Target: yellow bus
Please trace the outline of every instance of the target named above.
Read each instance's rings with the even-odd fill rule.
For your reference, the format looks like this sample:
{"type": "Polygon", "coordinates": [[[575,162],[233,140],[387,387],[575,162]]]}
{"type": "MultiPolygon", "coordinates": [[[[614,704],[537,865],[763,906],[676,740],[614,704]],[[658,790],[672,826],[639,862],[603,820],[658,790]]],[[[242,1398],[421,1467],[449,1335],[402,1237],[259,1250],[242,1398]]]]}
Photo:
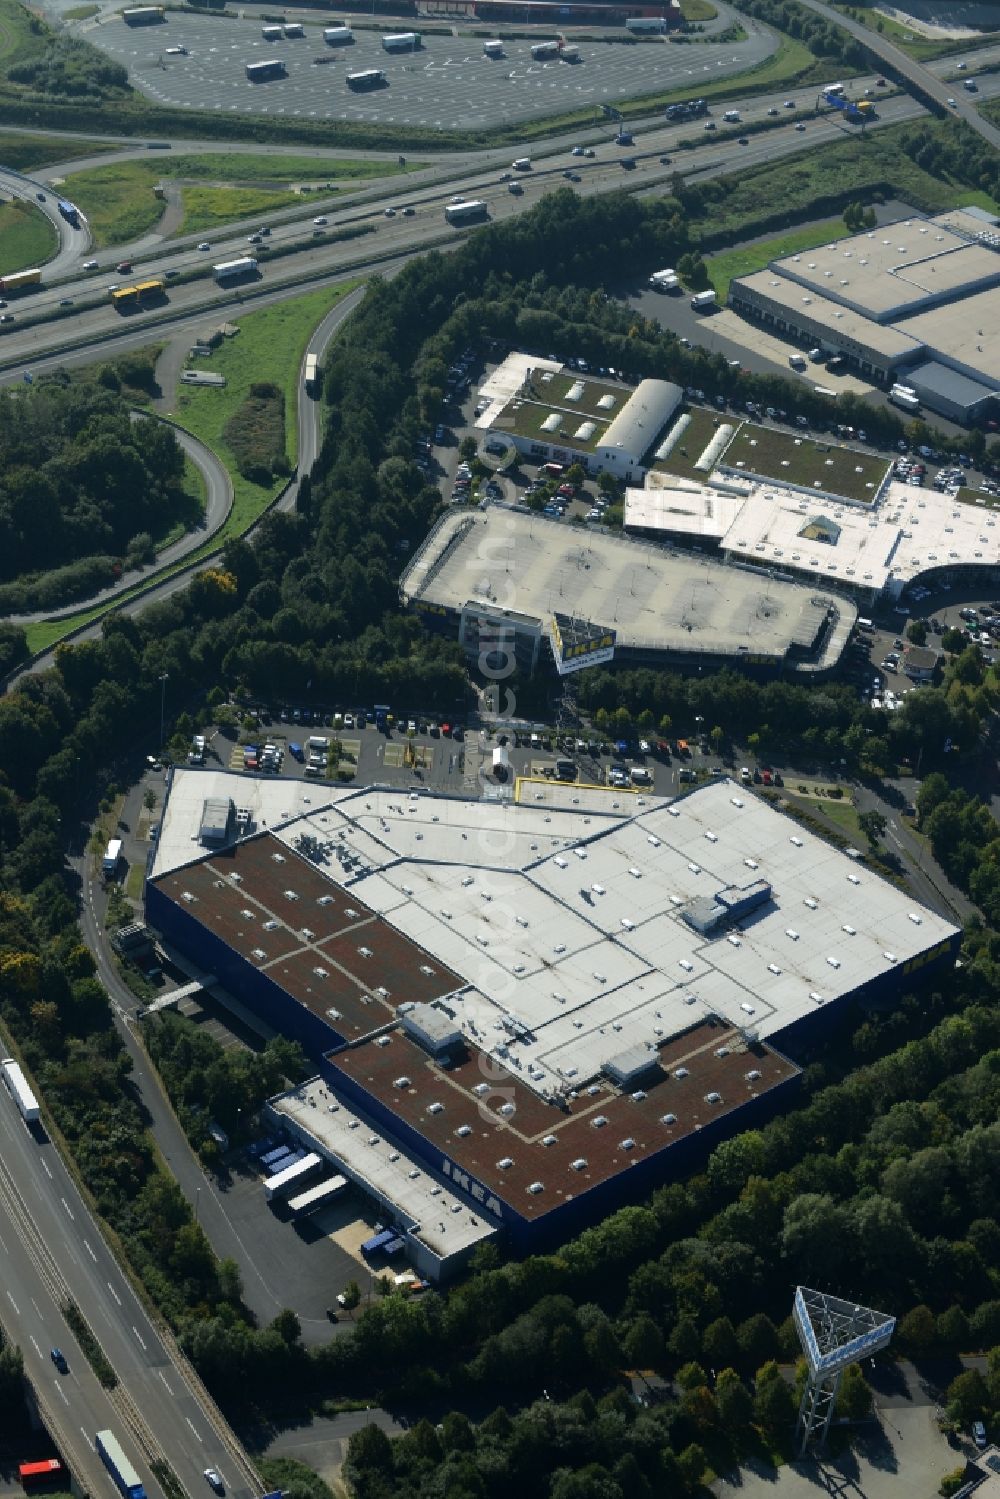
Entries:
{"type": "Polygon", "coordinates": [[[139,305],[142,301],[152,300],[164,294],[165,286],[163,280],[150,280],[133,285],[115,288],[110,294],[112,303],[117,309],[122,310],[139,305]]]}

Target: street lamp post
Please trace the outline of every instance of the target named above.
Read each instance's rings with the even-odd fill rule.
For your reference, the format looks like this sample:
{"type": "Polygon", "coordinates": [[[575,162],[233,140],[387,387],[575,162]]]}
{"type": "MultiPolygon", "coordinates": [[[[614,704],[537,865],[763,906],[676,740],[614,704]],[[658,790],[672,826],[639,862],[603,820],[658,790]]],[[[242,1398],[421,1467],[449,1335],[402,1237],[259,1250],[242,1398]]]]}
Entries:
{"type": "Polygon", "coordinates": [[[164,738],[165,702],[165,689],[168,678],[168,673],[161,673],[158,679],[161,685],[161,704],[160,725],[159,748],[162,753],[164,738]]]}

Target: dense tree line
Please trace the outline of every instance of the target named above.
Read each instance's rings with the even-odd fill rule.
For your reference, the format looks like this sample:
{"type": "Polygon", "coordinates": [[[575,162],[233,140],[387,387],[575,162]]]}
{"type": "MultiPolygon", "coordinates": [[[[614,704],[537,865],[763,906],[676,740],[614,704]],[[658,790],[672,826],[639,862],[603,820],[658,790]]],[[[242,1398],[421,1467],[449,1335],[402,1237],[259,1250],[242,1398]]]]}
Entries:
{"type": "Polygon", "coordinates": [[[7,70],[7,79],[39,96],[87,100],[104,100],[125,97],[131,93],[127,69],[89,44],[72,37],[47,33],[45,49],[40,56],[13,63],[7,70]]]}
{"type": "Polygon", "coordinates": [[[869,55],[865,46],[840,26],[827,21],[795,0],[732,0],[735,9],[768,24],[801,42],[818,57],[833,60],[847,68],[861,70],[869,66],[869,55]]]}
{"type": "Polygon", "coordinates": [[[1000,196],[1000,160],[996,151],[963,121],[952,120],[950,129],[946,134],[919,124],[908,127],[901,137],[902,147],[915,163],[930,174],[940,178],[980,189],[995,199],[1000,196]]]}
{"type": "Polygon", "coordinates": [[[163,534],[176,520],[192,520],[192,502],[183,489],[184,455],[171,429],[147,419],[132,420],[122,397],[98,384],[64,384],[55,380],[0,393],[0,579],[12,579],[104,553],[123,558],[139,533],[163,534]]]}
{"type": "Polygon", "coordinates": [[[305,1060],[298,1044],[279,1036],[273,1037],[260,1054],[240,1048],[225,1049],[212,1037],[174,1013],[167,1012],[149,1021],[144,1030],[147,1049],[158,1067],[184,1128],[205,1159],[216,1160],[219,1151],[207,1130],[212,1121],[236,1138],[256,1115],[266,1099],[307,1075],[305,1060]]]}

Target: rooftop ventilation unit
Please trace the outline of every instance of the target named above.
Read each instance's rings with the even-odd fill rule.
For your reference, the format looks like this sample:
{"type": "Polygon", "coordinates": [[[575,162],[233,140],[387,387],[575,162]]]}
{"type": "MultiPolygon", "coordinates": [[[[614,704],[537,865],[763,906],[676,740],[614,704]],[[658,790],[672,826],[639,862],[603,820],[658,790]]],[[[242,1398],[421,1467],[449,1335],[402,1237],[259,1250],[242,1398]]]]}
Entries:
{"type": "Polygon", "coordinates": [[[498,1169],[507,1169],[513,1166],[514,1162],[513,1158],[509,1156],[506,1156],[499,1159],[496,1164],[498,1169]]]}
{"type": "Polygon", "coordinates": [[[297,901],[299,897],[297,892],[287,888],[283,893],[286,898],[291,901],[297,901]]]}
{"type": "Polygon", "coordinates": [[[757,1081],[761,1079],[762,1075],[761,1071],[757,1069],[750,1069],[745,1075],[745,1079],[748,1081],[757,1081]]]}
{"type": "Polygon", "coordinates": [[[635,1148],[635,1140],[631,1137],[627,1137],[619,1142],[619,1149],[626,1151],[630,1151],[635,1148]]]}
{"type": "Polygon", "coordinates": [[[682,1080],[689,1076],[689,1069],[683,1067],[679,1067],[674,1070],[673,1077],[678,1080],[682,1080]]]}
{"type": "Polygon", "coordinates": [[[580,1157],[574,1160],[571,1164],[571,1169],[578,1171],[585,1170],[588,1164],[585,1158],[580,1157]]]}
{"type": "Polygon", "coordinates": [[[547,1147],[554,1146],[557,1142],[557,1136],[550,1134],[543,1137],[543,1144],[547,1147]]]}
{"type": "Polygon", "coordinates": [[[436,1101],[429,1104],[427,1112],[430,1114],[435,1115],[444,1111],[444,1105],[438,1101],[436,1101]]]}
{"type": "Polygon", "coordinates": [[[458,1137],[464,1138],[472,1134],[471,1126],[464,1124],[460,1126],[455,1132],[458,1137]]]}
{"type": "Polygon", "coordinates": [[[411,1079],[407,1076],[403,1075],[394,1079],[393,1086],[400,1089],[407,1089],[412,1086],[411,1079]]]}
{"type": "Polygon", "coordinates": [[[528,1193],[532,1195],[537,1195],[543,1192],[544,1188],[541,1182],[536,1181],[536,1182],[531,1183],[527,1189],[528,1193]]]}
{"type": "Polygon", "coordinates": [[[591,1121],[591,1126],[596,1129],[604,1127],[608,1122],[607,1116],[600,1114],[594,1117],[591,1121]]]}
{"type": "Polygon", "coordinates": [[[661,1116],[660,1122],[668,1127],[674,1125],[677,1121],[677,1116],[672,1113],[667,1113],[661,1116]]]}
{"type": "Polygon", "coordinates": [[[714,1105],[722,1102],[722,1097],[718,1092],[712,1091],[705,1095],[705,1102],[714,1105]]]}
{"type": "Polygon", "coordinates": [[[328,970],[327,970],[321,966],[315,966],[312,971],[315,976],[319,978],[324,978],[328,976],[328,970]]]}

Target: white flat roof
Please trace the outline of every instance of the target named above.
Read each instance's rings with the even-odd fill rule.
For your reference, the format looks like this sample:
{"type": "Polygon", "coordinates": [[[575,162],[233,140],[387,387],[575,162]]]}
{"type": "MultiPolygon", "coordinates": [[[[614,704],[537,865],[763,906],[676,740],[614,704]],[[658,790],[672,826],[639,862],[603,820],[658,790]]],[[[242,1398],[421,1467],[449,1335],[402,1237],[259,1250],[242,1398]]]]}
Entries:
{"type": "Polygon", "coordinates": [[[489,429],[500,412],[509,404],[522,388],[530,370],[559,373],[563,363],[515,351],[508,355],[479,388],[479,402],[482,406],[481,414],[475,419],[475,427],[482,430],[489,429]]]}
{"type": "MultiPolygon", "coordinates": [[[[908,318],[902,326],[930,349],[980,377],[995,390],[1000,390],[1000,291],[994,287],[908,318]]],[[[977,253],[992,256],[1000,276],[1000,255],[997,251],[983,249],[977,253]]]]}
{"type": "Polygon", "coordinates": [[[968,565],[1000,567],[1000,521],[995,511],[957,501],[944,494],[893,480],[886,485],[876,506],[870,510],[844,502],[826,500],[772,483],[753,483],[745,497],[727,495],[721,519],[730,516],[725,530],[709,529],[704,517],[720,503],[717,493],[705,484],[699,498],[684,490],[684,504],[673,504],[674,492],[666,490],[667,503],[661,502],[661,491],[631,489],[626,492],[625,525],[662,530],[664,534],[688,538],[717,538],[723,551],[761,565],[821,578],[826,584],[883,590],[894,578],[908,583],[937,568],[968,565]]]}
{"type": "MultiPolygon", "coordinates": [[[[406,599],[459,611],[470,598],[539,618],[546,629],[555,614],[568,612],[617,634],[618,647],[721,655],[747,653],[784,657],[792,645],[810,648],[829,609],[851,610],[845,602],[796,585],[725,568],[718,563],[647,545],[594,528],[583,529],[520,510],[490,506],[473,514],[455,509],[445,515],[411,563],[400,585],[406,599]]],[[[823,648],[822,663],[833,665],[847,638],[839,628],[832,631],[823,648]]]]}
{"type": "Polygon", "coordinates": [[[880,323],[853,308],[835,303],[826,296],[826,285],[802,285],[773,270],[766,270],[739,277],[734,283],[785,309],[792,318],[801,317],[825,326],[838,340],[855,342],[862,350],[869,348],[888,360],[902,360],[920,352],[923,344],[919,338],[903,331],[903,327],[909,328],[912,320],[899,327],[880,323]]]}
{"type": "Polygon", "coordinates": [[[322,1078],[312,1078],[295,1090],[269,1101],[272,1109],[298,1124],[348,1170],[352,1179],[386,1200],[406,1223],[420,1225],[413,1237],[427,1244],[436,1255],[446,1258],[491,1236],[496,1227],[467,1197],[455,1194],[428,1173],[423,1163],[396,1140],[386,1141],[380,1127],[330,1089],[322,1078]]]}
{"type": "Polygon", "coordinates": [[[984,280],[1000,280],[1000,259],[993,250],[949,229],[941,220],[931,221],[917,217],[886,225],[772,262],[772,269],[823,296],[840,301],[877,320],[903,309],[914,309],[933,296],[960,294],[963,288],[977,286],[984,280]]]}
{"type": "MultiPolygon", "coordinates": [[[[333,856],[318,868],[323,877],[351,892],[461,980],[447,1001],[471,1043],[510,1066],[527,1086],[543,1095],[594,1076],[609,1059],[637,1046],[651,1049],[710,1013],[765,1039],[953,935],[955,927],[778,811],[748,789],[720,779],[672,802],[607,793],[606,811],[548,801],[524,805],[352,790],[323,816],[342,819],[339,841],[363,852],[362,862],[346,868],[333,856]],[[761,880],[771,884],[771,899],[742,920],[705,935],[683,918],[691,904],[761,880]]],[[[344,1120],[307,1105],[312,1129],[320,1118],[339,1140],[344,1120]]],[[[316,830],[316,816],[279,833],[292,848],[299,832],[316,830]]],[[[381,1160],[352,1132],[356,1161],[381,1160]]],[[[198,822],[191,796],[181,791],[177,810],[198,822]]],[[[174,786],[197,773],[179,771],[174,786]]]]}

